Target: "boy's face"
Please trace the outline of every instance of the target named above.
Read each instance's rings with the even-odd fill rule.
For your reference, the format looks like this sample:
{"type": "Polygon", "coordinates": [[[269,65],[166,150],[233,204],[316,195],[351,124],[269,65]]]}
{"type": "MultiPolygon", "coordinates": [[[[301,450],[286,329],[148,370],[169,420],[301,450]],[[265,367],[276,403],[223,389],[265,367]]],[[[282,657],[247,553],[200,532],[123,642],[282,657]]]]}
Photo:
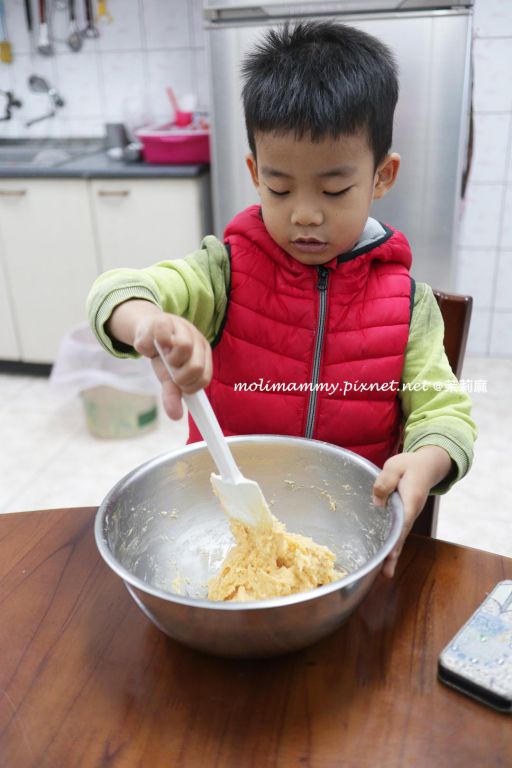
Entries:
{"type": "Polygon", "coordinates": [[[393,184],[397,175],[400,159],[396,154],[388,155],[375,170],[374,157],[364,133],[344,136],[337,139],[326,138],[316,143],[307,138],[297,139],[291,134],[258,133],[255,137],[257,160],[251,153],[247,158],[247,164],[261,200],[263,220],[272,238],[292,257],[303,264],[318,265],[326,263],[338,255],[350,251],[357,242],[364,228],[373,199],[382,197],[393,184]]]}

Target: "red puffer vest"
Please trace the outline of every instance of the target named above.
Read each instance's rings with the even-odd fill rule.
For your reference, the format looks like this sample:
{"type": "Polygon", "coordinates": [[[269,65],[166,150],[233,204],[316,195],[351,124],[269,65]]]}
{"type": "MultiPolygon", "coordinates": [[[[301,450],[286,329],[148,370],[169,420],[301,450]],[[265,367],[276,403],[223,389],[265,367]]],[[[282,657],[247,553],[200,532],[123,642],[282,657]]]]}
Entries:
{"type": "MultiPolygon", "coordinates": [[[[293,260],[271,237],[263,224],[259,206],[252,206],[238,214],[226,228],[225,239],[231,251],[231,279],[228,306],[223,329],[213,351],[213,377],[207,392],[225,434],[278,434],[310,437],[343,446],[381,466],[397,449],[401,436],[401,413],[397,394],[409,332],[411,289],[409,270],[411,259],[409,244],[402,233],[385,227],[383,237],[316,268],[293,260]]],[[[191,419],[189,443],[202,439],[191,419]]]]}

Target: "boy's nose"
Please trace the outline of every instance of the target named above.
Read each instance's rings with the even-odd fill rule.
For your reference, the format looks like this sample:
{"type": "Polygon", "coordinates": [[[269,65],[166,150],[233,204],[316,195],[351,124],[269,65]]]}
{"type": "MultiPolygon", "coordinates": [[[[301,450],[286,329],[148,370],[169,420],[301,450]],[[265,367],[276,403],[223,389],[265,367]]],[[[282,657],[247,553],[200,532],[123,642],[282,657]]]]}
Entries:
{"type": "Polygon", "coordinates": [[[291,224],[299,226],[320,226],[323,222],[323,215],[322,211],[308,206],[295,207],[291,215],[291,224]]]}

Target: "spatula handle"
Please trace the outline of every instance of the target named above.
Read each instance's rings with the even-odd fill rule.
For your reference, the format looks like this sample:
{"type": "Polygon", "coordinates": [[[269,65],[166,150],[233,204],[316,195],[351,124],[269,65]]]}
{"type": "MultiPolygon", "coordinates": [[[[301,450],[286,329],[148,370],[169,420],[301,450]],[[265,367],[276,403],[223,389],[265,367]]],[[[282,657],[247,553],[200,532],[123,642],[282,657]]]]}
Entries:
{"type": "Polygon", "coordinates": [[[207,396],[204,390],[200,390],[193,394],[183,394],[183,397],[192,416],[208,447],[218,469],[222,479],[235,483],[243,478],[235,462],[207,396]]]}
{"type": "MultiPolygon", "coordinates": [[[[195,422],[205,441],[218,469],[222,479],[235,483],[243,478],[235,462],[212,407],[203,389],[193,394],[181,394],[195,422]]],[[[174,381],[173,372],[158,341],[155,340],[154,344],[170,377],[174,381]]]]}

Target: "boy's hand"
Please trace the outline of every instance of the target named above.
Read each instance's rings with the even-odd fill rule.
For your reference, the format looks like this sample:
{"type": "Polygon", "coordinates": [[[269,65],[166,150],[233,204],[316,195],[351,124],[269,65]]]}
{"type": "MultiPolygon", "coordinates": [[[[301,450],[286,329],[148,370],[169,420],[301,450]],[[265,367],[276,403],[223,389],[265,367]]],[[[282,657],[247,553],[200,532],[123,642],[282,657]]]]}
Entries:
{"type": "Polygon", "coordinates": [[[432,445],[420,447],[416,452],[397,454],[386,461],[373,486],[374,502],[376,506],[384,506],[388,497],[393,491],[398,490],[403,502],[405,515],[404,525],[397,545],[385,560],[383,568],[383,575],[390,577],[394,575],[396,564],[406,538],[425,503],[430,489],[436,485],[447,476],[451,468],[451,459],[448,453],[442,448],[432,445]]]}
{"type": "Polygon", "coordinates": [[[158,316],[142,320],[136,327],[133,345],[136,351],[150,358],[154,370],[162,385],[162,399],[165,411],[172,420],[182,418],[183,412],[181,393],[191,394],[207,386],[212,378],[212,360],[210,344],[192,323],[178,316],[162,313],[158,316]],[[174,373],[174,383],[170,378],[154,345],[156,339],[159,343],[174,373]]]}
{"type": "Polygon", "coordinates": [[[152,365],[162,385],[162,397],[164,408],[169,417],[176,420],[182,417],[183,413],[181,398],[182,392],[190,394],[208,385],[212,376],[212,358],[210,345],[206,338],[188,321],[178,316],[163,312],[159,307],[146,300],[129,300],[119,305],[113,313],[107,326],[107,331],[116,339],[132,346],[139,353],[151,359],[152,365]],[[154,345],[155,339],[159,342],[174,373],[174,383],[170,378],[162,362],[154,345]]]}

